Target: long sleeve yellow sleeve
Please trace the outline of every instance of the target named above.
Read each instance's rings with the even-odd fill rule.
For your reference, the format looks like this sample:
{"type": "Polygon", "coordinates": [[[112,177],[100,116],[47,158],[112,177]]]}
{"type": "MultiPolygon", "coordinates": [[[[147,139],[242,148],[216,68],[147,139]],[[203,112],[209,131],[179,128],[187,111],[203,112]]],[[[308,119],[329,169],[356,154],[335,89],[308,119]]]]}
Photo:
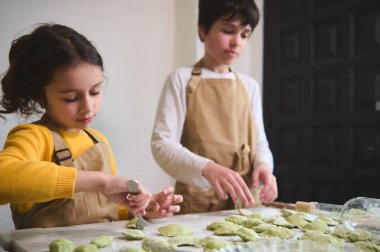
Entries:
{"type": "MultiPolygon", "coordinates": [[[[9,132],[8,136],[3,149],[0,153],[0,204],[4,204],[11,203],[13,208],[18,212],[22,212],[32,207],[34,203],[47,201],[60,198],[73,198],[77,171],[75,168],[56,165],[53,161],[54,143],[49,129],[41,125],[25,124],[16,127],[9,132]]],[[[65,141],[72,153],[74,159],[90,148],[93,143],[84,132],[80,135],[67,132],[61,132],[65,141]]],[[[100,133],[93,129],[89,130],[103,141],[109,146],[108,140],[100,133]]],[[[116,175],[116,167],[113,154],[111,148],[109,148],[111,156],[111,164],[114,175],[116,175]]],[[[120,215],[125,216],[125,209],[120,208],[120,215]]]]}
{"type": "Polygon", "coordinates": [[[74,190],[76,175],[76,168],[59,166],[52,162],[53,144],[50,132],[47,128],[40,126],[29,124],[18,126],[11,130],[5,143],[3,151],[0,152],[0,175],[1,179],[0,188],[0,204],[12,203],[35,202],[42,202],[59,198],[72,198],[74,194],[74,190]]]}

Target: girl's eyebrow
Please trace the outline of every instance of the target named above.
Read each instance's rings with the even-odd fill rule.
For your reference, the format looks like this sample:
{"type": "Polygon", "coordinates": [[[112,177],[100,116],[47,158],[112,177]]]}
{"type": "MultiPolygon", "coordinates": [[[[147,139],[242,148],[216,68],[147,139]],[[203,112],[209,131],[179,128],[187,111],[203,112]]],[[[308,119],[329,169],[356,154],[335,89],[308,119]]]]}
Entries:
{"type": "MultiPolygon", "coordinates": [[[[66,93],[75,92],[79,90],[80,89],[67,89],[58,91],[60,93],[66,93]]],[[[102,84],[103,84],[103,80],[100,82],[95,84],[90,88],[94,88],[102,84]]]]}

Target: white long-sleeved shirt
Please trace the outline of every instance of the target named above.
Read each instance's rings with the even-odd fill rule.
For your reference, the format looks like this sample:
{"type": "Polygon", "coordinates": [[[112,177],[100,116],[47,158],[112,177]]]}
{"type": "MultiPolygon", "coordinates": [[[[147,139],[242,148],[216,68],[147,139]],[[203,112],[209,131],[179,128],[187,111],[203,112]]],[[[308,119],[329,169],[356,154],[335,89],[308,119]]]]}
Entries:
{"type": "MultiPolygon", "coordinates": [[[[182,67],[173,71],[168,77],[162,91],[157,111],[151,142],[152,154],[159,166],[168,174],[179,181],[195,186],[206,189],[211,187],[208,181],[202,175],[202,170],[208,162],[214,161],[191,152],[180,143],[187,111],[186,96],[187,86],[191,77],[192,67],[182,67]]],[[[266,135],[264,130],[262,110],[261,94],[259,85],[253,78],[239,73],[238,75],[247,91],[252,110],[253,118],[257,126],[258,132],[255,153],[254,167],[263,162],[269,165],[272,172],[273,170],[273,156],[270,150],[266,135]]],[[[235,75],[232,72],[224,74],[217,73],[202,67],[201,78],[226,78],[235,79],[235,75]]]]}

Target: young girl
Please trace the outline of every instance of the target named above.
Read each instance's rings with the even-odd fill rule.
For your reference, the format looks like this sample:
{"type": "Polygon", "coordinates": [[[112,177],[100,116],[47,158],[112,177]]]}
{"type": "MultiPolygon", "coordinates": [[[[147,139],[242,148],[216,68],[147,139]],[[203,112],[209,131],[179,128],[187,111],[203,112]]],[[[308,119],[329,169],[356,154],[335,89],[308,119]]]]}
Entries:
{"type": "Polygon", "coordinates": [[[277,189],[276,178],[272,175],[273,159],[264,130],[259,86],[257,82],[248,76],[233,72],[230,66],[244,49],[259,19],[259,14],[254,0],[199,0],[198,34],[205,47],[205,53],[202,59],[192,67],[183,67],[171,72],[163,89],[157,113],[151,144],[153,155],[160,166],[169,174],[177,179],[175,191],[183,195],[184,201],[181,207],[181,213],[214,211],[233,208],[238,199],[246,207],[254,202],[248,187],[257,187],[261,181],[264,185],[259,196],[264,201],[271,201],[277,197],[277,189]],[[230,195],[231,200],[227,200],[227,195],[230,195]]]}
{"type": "Polygon", "coordinates": [[[47,24],[40,26],[31,33],[13,41],[9,54],[9,68],[1,80],[3,94],[0,104],[3,108],[0,112],[6,114],[18,112],[24,117],[43,111],[45,112],[40,120],[30,124],[20,125],[11,130],[0,155],[0,172],[2,179],[0,186],[0,204],[11,203],[12,215],[16,228],[52,227],[119,220],[126,217],[126,208],[134,215],[141,213],[150,218],[157,218],[173,214],[179,210],[177,204],[183,199],[178,195],[171,196],[173,189],[169,187],[153,197],[144,186],[140,185],[138,194],[128,197],[127,178],[116,177],[116,168],[113,155],[107,139],[99,132],[88,127],[100,111],[103,89],[103,63],[101,57],[93,45],[82,35],[68,27],[56,24],[47,24]]]}

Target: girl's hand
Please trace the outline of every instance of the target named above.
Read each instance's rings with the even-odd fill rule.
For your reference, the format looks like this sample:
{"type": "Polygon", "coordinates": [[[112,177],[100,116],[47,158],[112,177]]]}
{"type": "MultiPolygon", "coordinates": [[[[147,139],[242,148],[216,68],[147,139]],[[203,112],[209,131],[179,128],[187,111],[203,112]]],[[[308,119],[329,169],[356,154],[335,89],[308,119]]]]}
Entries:
{"type": "Polygon", "coordinates": [[[208,180],[220,198],[225,199],[228,197],[226,193],[230,195],[234,203],[235,203],[238,198],[246,208],[254,203],[254,201],[248,187],[241,176],[237,172],[217,164],[212,162],[209,162],[202,171],[202,175],[208,180]]]}
{"type": "Polygon", "coordinates": [[[276,178],[270,171],[269,166],[265,163],[260,163],[254,170],[252,174],[252,181],[253,187],[257,187],[258,186],[260,182],[262,182],[264,186],[261,191],[260,194],[260,198],[263,202],[267,202],[275,200],[278,196],[278,194],[276,178]]]}
{"type": "MultiPolygon", "coordinates": [[[[148,190],[141,184],[135,180],[131,182],[138,183],[138,191],[131,191],[127,196],[127,200],[129,200],[129,209],[133,214],[135,216],[140,213],[140,214],[145,215],[146,213],[145,209],[148,205],[150,201],[152,196],[148,190]]],[[[131,190],[136,190],[134,189],[128,189],[131,190]]]]}
{"type": "Polygon", "coordinates": [[[151,197],[151,193],[139,182],[139,191],[135,194],[131,194],[128,190],[127,183],[128,179],[127,178],[111,176],[107,175],[107,181],[104,185],[102,192],[108,199],[116,203],[125,207],[135,216],[139,213],[146,215],[145,209],[148,205],[150,201],[151,197]]]}
{"type": "Polygon", "coordinates": [[[180,206],[176,204],[183,202],[183,198],[182,195],[173,195],[173,191],[174,191],[173,187],[169,186],[157,194],[154,194],[151,199],[147,208],[146,209],[146,215],[144,215],[148,218],[155,219],[164,217],[168,216],[172,216],[175,212],[179,212],[180,210],[180,206]]]}

